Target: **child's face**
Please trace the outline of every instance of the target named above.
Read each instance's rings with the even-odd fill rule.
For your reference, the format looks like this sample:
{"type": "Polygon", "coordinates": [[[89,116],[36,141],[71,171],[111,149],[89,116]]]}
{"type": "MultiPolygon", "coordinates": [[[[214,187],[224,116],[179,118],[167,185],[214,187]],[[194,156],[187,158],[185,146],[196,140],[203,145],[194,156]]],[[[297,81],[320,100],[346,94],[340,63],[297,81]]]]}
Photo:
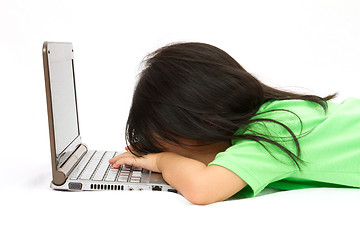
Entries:
{"type": "Polygon", "coordinates": [[[199,142],[192,140],[185,139],[181,139],[180,141],[182,144],[191,145],[189,146],[179,146],[175,144],[167,142],[161,142],[162,146],[164,147],[166,152],[171,152],[176,153],[185,157],[191,158],[202,162],[207,165],[208,164],[215,159],[215,157],[219,152],[223,152],[224,151],[229,147],[231,146],[231,143],[226,141],[227,142],[220,142],[212,143],[207,145],[199,146],[190,146],[193,145],[199,145],[199,142]]]}

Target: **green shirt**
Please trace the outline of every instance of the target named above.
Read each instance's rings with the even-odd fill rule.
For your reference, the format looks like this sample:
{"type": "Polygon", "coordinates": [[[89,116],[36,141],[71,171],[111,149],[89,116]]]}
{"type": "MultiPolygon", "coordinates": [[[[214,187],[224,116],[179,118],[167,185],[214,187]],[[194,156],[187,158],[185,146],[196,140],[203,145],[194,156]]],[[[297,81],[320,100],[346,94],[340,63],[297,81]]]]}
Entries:
{"type": "MultiPolygon", "coordinates": [[[[326,114],[320,105],[312,102],[301,100],[292,100],[270,101],[263,104],[254,118],[264,118],[276,120],[288,126],[298,138],[301,150],[300,158],[304,161],[299,162],[300,170],[289,156],[277,146],[263,141],[260,142],[268,148],[268,152],[258,141],[238,139],[232,141],[232,146],[225,151],[218,154],[214,160],[208,165],[218,165],[227,168],[243,179],[249,185],[237,194],[242,197],[251,197],[256,195],[266,187],[275,188],[285,190],[318,187],[360,187],[360,99],[348,98],[340,104],[328,102],[328,110],[326,114]]],[[[270,122],[257,122],[251,124],[244,129],[240,129],[236,134],[271,135],[270,139],[275,140],[296,154],[296,146],[289,133],[281,125],[270,122]]]]}

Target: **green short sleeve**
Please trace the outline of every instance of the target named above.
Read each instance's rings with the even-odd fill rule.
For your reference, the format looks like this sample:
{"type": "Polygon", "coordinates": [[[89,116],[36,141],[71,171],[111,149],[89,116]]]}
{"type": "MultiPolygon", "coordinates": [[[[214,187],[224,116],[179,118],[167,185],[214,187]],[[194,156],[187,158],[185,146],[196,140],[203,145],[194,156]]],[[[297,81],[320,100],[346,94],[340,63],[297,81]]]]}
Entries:
{"type": "MultiPolygon", "coordinates": [[[[224,152],[218,154],[214,160],[208,165],[218,165],[228,169],[236,174],[246,182],[249,186],[242,190],[241,195],[244,197],[251,197],[255,196],[265,188],[268,184],[290,176],[295,171],[297,171],[295,164],[279,150],[275,150],[274,155],[277,155],[277,159],[270,155],[262,145],[252,140],[244,140],[238,142],[229,148],[224,152]]],[[[266,146],[271,149],[274,149],[274,146],[270,146],[266,146]]]]}
{"type": "MultiPolygon", "coordinates": [[[[313,187],[360,187],[360,99],[349,98],[339,104],[328,102],[328,108],[326,113],[318,104],[301,100],[288,100],[267,102],[261,108],[255,118],[264,118],[277,121],[291,129],[298,139],[301,152],[300,170],[293,161],[282,149],[265,141],[258,142],[248,139],[239,139],[232,141],[233,145],[223,152],[219,153],[209,165],[218,165],[233,171],[249,185],[238,193],[242,196],[249,197],[255,196],[267,186],[285,190],[313,187]]],[[[280,125],[270,121],[263,121],[239,130],[235,135],[247,134],[261,136],[270,136],[270,139],[276,141],[293,153],[297,154],[297,148],[287,130],[280,125]]]]}

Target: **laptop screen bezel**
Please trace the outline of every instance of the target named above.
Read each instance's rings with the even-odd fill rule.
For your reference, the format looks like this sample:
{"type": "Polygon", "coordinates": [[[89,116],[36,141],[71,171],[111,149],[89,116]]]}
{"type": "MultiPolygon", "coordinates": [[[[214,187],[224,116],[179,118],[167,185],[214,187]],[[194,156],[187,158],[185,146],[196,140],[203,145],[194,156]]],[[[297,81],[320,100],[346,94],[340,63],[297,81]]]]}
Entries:
{"type": "Polygon", "coordinates": [[[74,60],[73,47],[72,43],[66,43],[44,42],[43,47],[43,52],[44,68],[47,102],[48,117],[50,138],[51,152],[52,163],[53,169],[53,175],[56,170],[61,167],[73,152],[77,149],[80,144],[82,144],[81,140],[79,123],[76,87],[74,68],[74,60]],[[51,88],[51,61],[57,61],[68,60],[69,57],[71,57],[72,65],[73,82],[74,86],[75,101],[77,128],[77,136],[60,152],[56,153],[56,147],[55,130],[54,121],[53,106],[51,88]]]}

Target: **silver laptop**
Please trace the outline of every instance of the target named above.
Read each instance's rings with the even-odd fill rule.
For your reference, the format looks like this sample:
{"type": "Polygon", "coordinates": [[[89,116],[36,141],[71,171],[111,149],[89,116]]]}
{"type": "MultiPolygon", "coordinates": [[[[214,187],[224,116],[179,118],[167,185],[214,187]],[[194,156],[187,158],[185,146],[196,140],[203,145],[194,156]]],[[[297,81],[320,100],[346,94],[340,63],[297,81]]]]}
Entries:
{"type": "Polygon", "coordinates": [[[107,160],[122,152],[110,151],[89,150],[87,146],[82,141],[80,135],[74,71],[74,52],[72,43],[48,42],[44,42],[43,47],[43,58],[46,92],[51,153],[52,171],[52,179],[51,186],[53,189],[66,190],[147,190],[176,192],[176,190],[166,183],[160,173],[154,173],[148,170],[133,166],[125,165],[116,170],[107,160]]]}

